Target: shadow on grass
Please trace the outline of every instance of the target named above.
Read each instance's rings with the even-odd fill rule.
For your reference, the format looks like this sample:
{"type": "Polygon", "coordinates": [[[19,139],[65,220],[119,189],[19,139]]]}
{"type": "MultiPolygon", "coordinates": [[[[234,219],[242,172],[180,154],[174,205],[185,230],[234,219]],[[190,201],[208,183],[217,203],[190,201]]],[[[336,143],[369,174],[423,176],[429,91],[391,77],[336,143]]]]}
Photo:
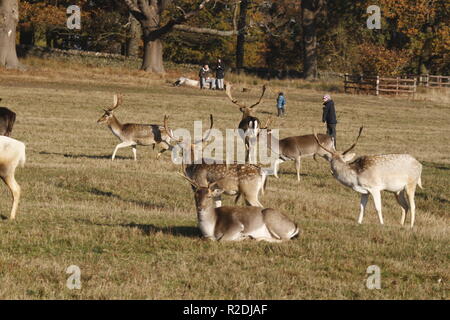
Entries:
{"type": "Polygon", "coordinates": [[[431,201],[436,201],[443,204],[450,204],[450,200],[433,195],[429,195],[425,193],[421,192],[415,194],[416,197],[422,199],[426,201],[433,200],[431,201]]]}
{"type": "Polygon", "coordinates": [[[424,162],[421,163],[425,166],[441,170],[450,170],[450,165],[446,164],[438,163],[436,163],[424,161],[424,162]]]}
{"type": "Polygon", "coordinates": [[[128,224],[120,224],[121,227],[136,228],[140,230],[144,235],[151,235],[160,232],[164,234],[169,234],[175,236],[179,236],[193,238],[200,238],[201,236],[199,229],[197,227],[183,226],[178,226],[160,227],[150,224],[139,224],[132,223],[128,224]]]}
{"type": "Polygon", "coordinates": [[[144,207],[146,209],[160,209],[165,208],[165,205],[160,203],[151,203],[146,201],[136,200],[125,199],[119,195],[109,191],[104,191],[97,188],[90,188],[86,191],[92,194],[104,197],[113,198],[124,202],[136,204],[136,205],[144,207]]]}
{"type": "MultiPolygon", "coordinates": [[[[59,153],[58,153],[42,151],[38,153],[40,154],[49,155],[53,155],[62,156],[68,158],[72,158],[76,159],[78,158],[97,159],[111,159],[111,155],[93,155],[79,154],[59,153]]],[[[134,159],[132,157],[116,156],[115,159],[128,160],[134,159]]]]}

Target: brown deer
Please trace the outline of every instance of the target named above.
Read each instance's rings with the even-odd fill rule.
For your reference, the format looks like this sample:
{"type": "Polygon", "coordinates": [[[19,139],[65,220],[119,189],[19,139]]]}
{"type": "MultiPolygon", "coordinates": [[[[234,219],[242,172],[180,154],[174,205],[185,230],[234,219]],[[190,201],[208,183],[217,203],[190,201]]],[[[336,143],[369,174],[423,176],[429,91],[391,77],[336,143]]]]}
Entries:
{"type": "Polygon", "coordinates": [[[15,219],[16,214],[20,198],[21,193],[21,189],[19,185],[16,181],[14,176],[16,167],[19,165],[23,167],[25,163],[26,159],[25,148],[25,144],[19,141],[9,137],[4,136],[0,136],[0,177],[5,183],[8,187],[13,197],[13,203],[10,215],[10,219],[15,219]]]}
{"type": "MultiPolygon", "coordinates": [[[[248,164],[239,164],[235,163],[231,164],[211,163],[214,161],[208,161],[208,164],[203,157],[201,163],[196,163],[195,154],[195,148],[204,147],[213,126],[213,118],[211,114],[210,118],[211,122],[210,129],[207,136],[201,140],[190,144],[182,141],[182,139],[173,138],[172,131],[168,126],[168,116],[165,116],[164,125],[166,132],[169,132],[171,138],[185,150],[190,150],[192,163],[188,164],[184,164],[184,156],[183,159],[183,166],[188,177],[200,185],[207,185],[213,182],[217,182],[217,187],[221,188],[224,194],[237,196],[235,200],[236,203],[241,195],[242,195],[247,205],[263,207],[259,200],[259,192],[263,193],[267,175],[263,168],[256,165],[248,164]]],[[[221,194],[215,198],[216,206],[221,206],[221,194]]]]}
{"type": "MultiPolygon", "coordinates": [[[[271,150],[280,156],[272,165],[274,177],[278,178],[278,169],[280,164],[286,161],[295,161],[297,180],[300,181],[301,158],[313,156],[315,161],[317,156],[324,157],[327,161],[331,157],[330,153],[326,151],[318,145],[313,134],[298,136],[293,136],[278,140],[273,136],[271,131],[266,124],[267,134],[267,139],[270,143],[271,150]]],[[[333,139],[332,137],[325,134],[318,134],[318,137],[322,144],[331,150],[335,151],[333,139]]]]}
{"type": "MultiPolygon", "coordinates": [[[[11,134],[16,118],[16,113],[5,107],[0,107],[0,135],[8,136],[8,138],[11,134]]],[[[0,97],[0,101],[2,100],[0,97]]]]}
{"type": "Polygon", "coordinates": [[[381,191],[386,191],[393,192],[402,210],[401,224],[404,225],[407,212],[411,209],[411,228],[413,227],[415,219],[415,206],[414,197],[417,184],[422,189],[421,180],[422,164],[409,154],[387,154],[362,156],[351,162],[349,162],[355,155],[349,153],[356,145],[363,129],[361,126],[357,139],[353,145],[343,152],[338,152],[322,144],[314,131],[315,138],[320,147],[331,154],[330,161],[331,169],[334,177],[342,184],[353,189],[361,194],[360,207],[360,214],[357,222],[361,224],[363,220],[365,208],[370,194],[373,198],[380,223],[383,224],[383,220],[381,206],[381,191]]]}
{"type": "Polygon", "coordinates": [[[212,203],[212,199],[223,193],[223,189],[217,188],[219,181],[214,182],[207,185],[200,185],[189,177],[187,173],[181,174],[192,186],[195,192],[195,201],[199,228],[203,236],[208,239],[218,241],[238,241],[250,238],[258,241],[279,242],[291,239],[299,234],[299,229],[297,225],[284,214],[274,209],[251,206],[244,207],[230,206],[226,206],[215,208],[212,203]]]}
{"type": "Polygon", "coordinates": [[[238,126],[240,130],[239,133],[242,139],[244,140],[247,151],[246,157],[246,161],[248,161],[250,156],[248,152],[250,147],[250,143],[255,143],[260,131],[261,125],[260,121],[255,115],[256,110],[262,99],[266,90],[266,86],[263,84],[261,96],[257,102],[249,106],[241,103],[237,100],[232,97],[231,93],[231,89],[232,85],[228,82],[226,85],[226,93],[231,102],[237,105],[242,114],[242,118],[238,126]]]}
{"type": "Polygon", "coordinates": [[[161,145],[162,149],[157,156],[158,159],[163,152],[172,148],[170,144],[170,137],[164,130],[164,126],[153,124],[139,124],[131,123],[121,124],[114,114],[114,110],[122,103],[122,96],[115,94],[114,96],[113,105],[109,108],[104,110],[104,114],[98,119],[97,123],[107,124],[114,135],[119,138],[122,142],[117,145],[112,155],[112,159],[114,161],[117,149],[131,146],[132,148],[134,159],[136,162],[136,146],[139,145],[147,146],[152,145],[154,149],[156,144],[161,145]]]}

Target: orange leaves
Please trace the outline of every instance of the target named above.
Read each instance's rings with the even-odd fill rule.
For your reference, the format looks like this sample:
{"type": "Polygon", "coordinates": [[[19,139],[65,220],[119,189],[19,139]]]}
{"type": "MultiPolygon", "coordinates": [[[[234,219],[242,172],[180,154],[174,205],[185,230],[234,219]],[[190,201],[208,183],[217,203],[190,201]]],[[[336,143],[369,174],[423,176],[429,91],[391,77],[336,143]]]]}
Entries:
{"type": "Polygon", "coordinates": [[[391,50],[384,47],[368,43],[359,45],[360,56],[359,65],[364,74],[373,75],[399,75],[407,65],[410,59],[410,53],[406,50],[391,50]]]}

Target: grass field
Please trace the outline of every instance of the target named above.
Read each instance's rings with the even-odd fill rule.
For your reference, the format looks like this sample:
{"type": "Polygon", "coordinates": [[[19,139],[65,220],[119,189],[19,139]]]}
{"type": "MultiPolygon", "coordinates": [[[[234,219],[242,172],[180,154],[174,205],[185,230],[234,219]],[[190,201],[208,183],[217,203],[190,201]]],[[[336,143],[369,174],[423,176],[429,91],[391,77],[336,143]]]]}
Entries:
{"type": "MultiPolygon", "coordinates": [[[[422,176],[424,188],[416,193],[416,224],[413,230],[400,226],[400,209],[391,193],[382,193],[385,226],[379,225],[373,203],[370,199],[363,226],[356,223],[359,210],[359,194],[341,185],[331,176],[328,163],[306,159],[302,165],[302,181],[297,184],[294,163],[281,164],[280,180],[269,176],[267,192],[260,200],[266,206],[280,209],[299,224],[302,234],[295,240],[280,244],[253,242],[226,243],[203,241],[199,235],[193,198],[189,185],[178,176],[179,167],[171,162],[169,152],[156,161],[156,152],[147,147],[138,147],[138,162],[133,162],[131,148],[120,149],[114,162],[109,160],[117,140],[106,127],[95,123],[112,101],[112,94],[119,91],[124,94],[124,103],[115,113],[122,122],[162,123],[164,114],[171,115],[171,126],[192,129],[193,121],[202,119],[206,122],[210,112],[215,116],[215,128],[236,128],[240,114],[221,92],[172,87],[166,82],[182,74],[171,72],[166,79],[116,67],[97,67],[29,58],[25,63],[31,66],[28,72],[0,71],[0,95],[2,103],[18,113],[12,136],[27,144],[27,164],[15,172],[23,193],[16,221],[0,220],[0,299],[448,299],[449,280],[450,136],[450,108],[448,97],[411,99],[332,94],[338,113],[338,149],[342,149],[352,142],[361,123],[366,128],[355,150],[356,154],[410,153],[424,165],[422,176]],[[381,290],[366,289],[367,267],[375,264],[381,268],[381,290]],[[68,290],[66,268],[75,264],[81,268],[81,290],[68,290]]],[[[321,121],[321,97],[324,92],[299,83],[277,81],[272,83],[258,113],[262,121],[275,112],[275,100],[278,90],[283,90],[287,98],[287,118],[275,119],[272,127],[281,128],[281,137],[311,133],[312,126],[324,131],[321,121]]],[[[249,93],[239,93],[239,83],[235,95],[245,101],[256,101],[262,80],[254,80],[249,93]]],[[[0,194],[2,216],[9,216],[10,196],[3,185],[0,194]]],[[[226,198],[224,203],[231,204],[234,199],[226,198]]]]}

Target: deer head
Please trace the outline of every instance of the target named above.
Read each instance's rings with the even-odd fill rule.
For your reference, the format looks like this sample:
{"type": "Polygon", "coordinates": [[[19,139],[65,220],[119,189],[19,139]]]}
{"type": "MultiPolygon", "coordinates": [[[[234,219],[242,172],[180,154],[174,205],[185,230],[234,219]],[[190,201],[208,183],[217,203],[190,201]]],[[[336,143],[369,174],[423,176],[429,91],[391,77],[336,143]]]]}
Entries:
{"type": "Polygon", "coordinates": [[[250,106],[248,106],[244,104],[238,102],[238,100],[234,99],[233,98],[231,94],[231,89],[232,85],[228,82],[226,88],[226,93],[228,97],[231,101],[232,102],[238,106],[240,111],[243,113],[243,119],[250,116],[254,116],[255,111],[256,113],[257,106],[261,101],[263,97],[266,90],[266,86],[264,85],[263,84],[261,96],[257,102],[250,106]]]}
{"type": "Polygon", "coordinates": [[[195,181],[188,177],[184,167],[183,168],[183,172],[178,174],[185,179],[191,184],[195,191],[195,201],[197,208],[207,208],[210,204],[211,200],[221,195],[224,191],[223,189],[213,188],[217,186],[218,182],[213,182],[208,184],[208,186],[202,186],[198,185],[195,181]]]}
{"type": "Polygon", "coordinates": [[[320,147],[326,151],[331,154],[330,162],[338,161],[341,162],[346,163],[354,158],[355,154],[353,153],[349,153],[356,145],[363,130],[363,126],[361,126],[359,130],[359,133],[355,141],[349,148],[342,152],[337,151],[329,149],[322,144],[319,140],[315,131],[313,128],[313,132],[315,139],[320,147]]]}
{"type": "Polygon", "coordinates": [[[122,94],[114,94],[112,106],[106,109],[102,109],[104,110],[104,114],[97,120],[97,123],[109,123],[113,116],[113,112],[122,102],[122,94]]]}
{"type": "Polygon", "coordinates": [[[176,139],[172,134],[172,129],[171,131],[168,125],[168,120],[169,116],[165,115],[164,120],[164,127],[166,132],[172,140],[174,140],[176,144],[180,145],[183,149],[190,150],[191,154],[191,161],[195,160],[194,159],[195,152],[195,148],[198,148],[201,144],[202,148],[206,145],[206,144],[211,133],[211,129],[213,128],[213,116],[214,115],[210,114],[210,127],[206,136],[199,140],[195,141],[192,143],[183,141],[183,138],[176,139]]]}

